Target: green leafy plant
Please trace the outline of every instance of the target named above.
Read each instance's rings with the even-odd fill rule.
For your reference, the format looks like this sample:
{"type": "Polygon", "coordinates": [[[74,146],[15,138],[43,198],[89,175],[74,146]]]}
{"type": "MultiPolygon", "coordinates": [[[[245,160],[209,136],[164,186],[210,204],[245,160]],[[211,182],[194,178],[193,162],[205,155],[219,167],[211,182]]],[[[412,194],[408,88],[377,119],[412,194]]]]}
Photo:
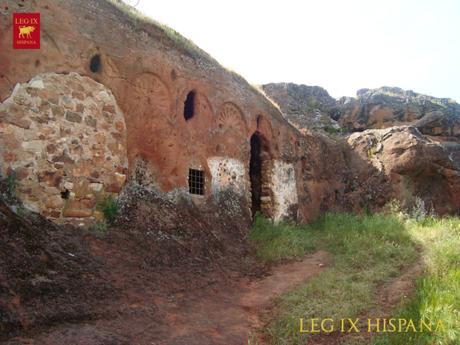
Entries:
{"type": "Polygon", "coordinates": [[[337,128],[330,126],[325,126],[324,129],[324,131],[330,134],[339,134],[343,133],[342,129],[341,128],[337,128]]]}
{"type": "Polygon", "coordinates": [[[7,189],[9,195],[11,196],[15,196],[16,192],[16,189],[18,185],[17,174],[15,171],[11,171],[13,172],[9,173],[6,179],[7,189]]]}
{"type": "Polygon", "coordinates": [[[89,226],[89,230],[95,232],[98,236],[102,236],[103,237],[107,234],[108,230],[107,223],[104,221],[100,221],[96,223],[89,226]]]}
{"type": "Polygon", "coordinates": [[[103,213],[105,219],[109,222],[113,221],[116,217],[118,213],[119,209],[119,206],[117,200],[111,195],[108,195],[101,197],[97,204],[97,209],[103,213]]]}

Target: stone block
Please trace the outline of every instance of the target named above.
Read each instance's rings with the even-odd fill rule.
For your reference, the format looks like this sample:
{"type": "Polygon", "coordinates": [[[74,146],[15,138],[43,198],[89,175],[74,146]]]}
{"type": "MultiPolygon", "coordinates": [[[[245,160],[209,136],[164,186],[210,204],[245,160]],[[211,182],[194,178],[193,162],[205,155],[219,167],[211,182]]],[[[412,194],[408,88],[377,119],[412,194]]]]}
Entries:
{"type": "Polygon", "coordinates": [[[67,110],[65,114],[65,119],[68,121],[77,123],[81,123],[82,121],[82,116],[79,114],[78,113],[67,110]]]}
{"type": "Polygon", "coordinates": [[[33,140],[31,141],[22,143],[22,148],[26,151],[36,153],[40,153],[43,151],[44,147],[44,142],[40,140],[33,140]]]}
{"type": "Polygon", "coordinates": [[[74,184],[72,182],[68,182],[68,181],[64,183],[63,187],[68,190],[72,190],[74,188],[74,184]]]}
{"type": "Polygon", "coordinates": [[[43,80],[39,79],[35,79],[29,82],[29,87],[31,88],[40,89],[44,89],[45,87],[43,80]]]}
{"type": "Polygon", "coordinates": [[[90,183],[89,186],[89,188],[95,192],[101,192],[103,188],[103,184],[99,183],[90,183]]]}
{"type": "Polygon", "coordinates": [[[92,208],[87,207],[81,200],[70,200],[66,205],[66,206],[63,211],[63,215],[64,217],[75,218],[84,218],[89,217],[91,216],[93,212],[92,208]]]}
{"type": "Polygon", "coordinates": [[[29,129],[31,125],[32,122],[30,120],[23,118],[11,116],[10,116],[4,121],[12,125],[25,129],[29,129]]]}
{"type": "Polygon", "coordinates": [[[55,196],[48,197],[45,202],[45,206],[48,208],[53,209],[58,209],[63,207],[64,203],[64,202],[60,195],[53,195],[55,196]]]}

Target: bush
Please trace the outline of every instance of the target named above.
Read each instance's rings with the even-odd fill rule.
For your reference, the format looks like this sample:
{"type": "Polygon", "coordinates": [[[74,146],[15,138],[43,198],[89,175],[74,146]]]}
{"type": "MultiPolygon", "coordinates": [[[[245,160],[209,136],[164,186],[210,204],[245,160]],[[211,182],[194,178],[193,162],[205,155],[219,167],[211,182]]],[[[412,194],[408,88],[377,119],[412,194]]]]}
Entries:
{"type": "Polygon", "coordinates": [[[89,226],[89,230],[93,231],[94,232],[99,236],[103,237],[107,234],[108,228],[107,229],[107,224],[105,221],[101,221],[99,222],[98,222],[89,226]]]}
{"type": "Polygon", "coordinates": [[[10,173],[9,173],[6,180],[7,188],[7,189],[9,196],[14,197],[16,192],[16,189],[18,184],[17,179],[17,175],[15,171],[14,171],[10,173]]]}
{"type": "Polygon", "coordinates": [[[100,210],[103,214],[105,219],[110,222],[114,220],[116,217],[118,213],[119,207],[117,200],[112,197],[112,195],[109,195],[104,197],[98,202],[97,209],[100,210]]]}

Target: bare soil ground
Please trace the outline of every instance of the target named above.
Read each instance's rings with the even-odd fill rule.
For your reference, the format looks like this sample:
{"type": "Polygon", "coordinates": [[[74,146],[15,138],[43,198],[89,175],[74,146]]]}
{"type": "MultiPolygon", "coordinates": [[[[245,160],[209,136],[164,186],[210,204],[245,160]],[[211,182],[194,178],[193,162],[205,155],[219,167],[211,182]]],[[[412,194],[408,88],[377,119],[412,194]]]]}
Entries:
{"type": "Polygon", "coordinates": [[[11,200],[0,199],[0,343],[11,345],[112,345],[247,344],[248,336],[264,325],[259,318],[260,313],[270,306],[272,299],[325,269],[329,261],[326,252],[318,252],[299,261],[289,262],[276,267],[267,267],[256,260],[253,250],[247,241],[248,223],[245,218],[228,216],[228,205],[224,205],[227,216],[218,217],[220,224],[214,224],[219,207],[206,211],[193,209],[190,205],[179,207],[152,194],[142,194],[125,202],[122,218],[111,227],[109,233],[103,236],[70,226],[57,226],[37,215],[24,211],[11,200]]]}
{"type": "MultiPolygon", "coordinates": [[[[0,344],[10,345],[246,345],[250,336],[261,344],[266,343],[259,332],[264,326],[261,315],[269,318],[273,299],[323,271],[332,263],[327,252],[320,251],[299,260],[272,267],[263,266],[255,259],[253,250],[247,242],[247,220],[222,215],[220,224],[213,224],[216,218],[188,206],[181,208],[153,195],[141,195],[126,203],[122,220],[115,224],[107,235],[101,237],[82,229],[71,227],[58,227],[35,214],[23,214],[8,201],[0,200],[0,344]]],[[[376,297],[378,314],[390,312],[402,296],[410,293],[414,279],[424,267],[420,263],[403,271],[401,276],[380,288],[376,297]]],[[[340,335],[315,337],[316,344],[337,344],[342,340],[340,335]]]]}
{"type": "Polygon", "coordinates": [[[217,276],[215,282],[198,289],[187,290],[166,295],[161,293],[154,281],[134,283],[127,287],[121,279],[118,283],[114,280],[115,287],[120,281],[123,286],[122,298],[108,306],[105,315],[112,316],[86,322],[60,325],[29,337],[17,337],[6,344],[37,345],[60,345],[64,344],[87,345],[117,344],[156,345],[235,345],[246,344],[249,337],[257,332],[263,325],[259,318],[260,314],[270,306],[273,298],[326,269],[329,259],[326,252],[318,252],[308,256],[301,261],[290,262],[276,267],[265,278],[257,279],[239,275],[222,282],[217,276]]]}

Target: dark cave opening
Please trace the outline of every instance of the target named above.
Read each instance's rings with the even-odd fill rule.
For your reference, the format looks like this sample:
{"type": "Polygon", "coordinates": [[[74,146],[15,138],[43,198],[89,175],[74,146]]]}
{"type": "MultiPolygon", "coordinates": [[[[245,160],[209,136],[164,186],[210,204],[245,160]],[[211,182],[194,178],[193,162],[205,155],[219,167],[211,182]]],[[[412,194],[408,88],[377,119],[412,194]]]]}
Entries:
{"type": "Polygon", "coordinates": [[[192,118],[195,114],[194,115],[195,109],[195,98],[196,94],[194,91],[190,91],[187,95],[186,99],[184,103],[184,117],[186,121],[187,121],[192,118]]]}

